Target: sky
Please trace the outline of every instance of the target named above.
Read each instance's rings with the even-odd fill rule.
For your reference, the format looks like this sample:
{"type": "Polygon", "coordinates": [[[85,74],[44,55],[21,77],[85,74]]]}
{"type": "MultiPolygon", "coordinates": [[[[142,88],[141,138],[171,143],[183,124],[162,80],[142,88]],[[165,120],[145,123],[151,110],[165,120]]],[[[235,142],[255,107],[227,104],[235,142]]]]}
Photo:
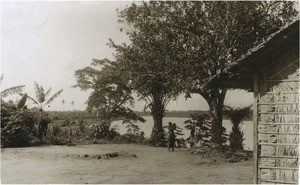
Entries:
{"type": "MultiPolygon", "coordinates": [[[[84,92],[77,88],[72,88],[76,83],[74,71],[83,68],[91,63],[93,58],[102,59],[104,58],[113,59],[114,50],[107,46],[109,38],[113,39],[116,43],[129,42],[128,38],[124,33],[120,32],[121,25],[117,22],[118,19],[116,11],[117,8],[122,9],[132,3],[128,1],[78,1],[74,2],[60,1],[51,1],[45,2],[32,1],[28,2],[22,1],[17,2],[1,2],[1,72],[4,76],[1,86],[1,90],[18,85],[25,85],[24,91],[30,96],[35,97],[34,88],[34,81],[46,89],[52,87],[52,94],[61,89],[65,91],[55,100],[51,104],[46,110],[84,110],[90,92],[84,92]],[[65,104],[62,104],[62,100],[65,100],[65,104]],[[70,105],[73,100],[74,106],[70,105]]],[[[175,101],[170,102],[167,108],[169,110],[207,110],[208,106],[204,99],[199,95],[195,94],[190,99],[186,100],[181,96],[175,101]]],[[[242,107],[252,104],[253,100],[253,94],[240,90],[234,90],[227,93],[225,100],[225,104],[235,107],[242,107]]],[[[143,110],[144,102],[140,101],[135,104],[134,110],[143,110]]],[[[17,96],[11,96],[6,99],[16,100],[17,96]]],[[[32,107],[30,103],[27,106],[32,107]]]]}

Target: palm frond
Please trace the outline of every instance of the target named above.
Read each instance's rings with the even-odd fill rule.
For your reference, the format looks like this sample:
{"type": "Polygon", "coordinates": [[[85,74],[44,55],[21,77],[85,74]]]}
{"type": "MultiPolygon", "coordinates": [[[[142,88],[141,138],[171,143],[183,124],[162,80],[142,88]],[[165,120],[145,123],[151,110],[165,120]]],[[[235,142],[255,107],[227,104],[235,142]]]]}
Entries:
{"type": "Polygon", "coordinates": [[[2,84],[2,83],[4,76],[2,73],[0,80],[0,84],[2,84]]]}
{"type": "MultiPolygon", "coordinates": [[[[40,104],[33,98],[27,95],[27,98],[37,105],[39,106],[40,104]]],[[[24,94],[20,93],[19,94],[19,95],[24,96],[24,94]]]]}
{"type": "Polygon", "coordinates": [[[10,95],[15,94],[22,92],[24,87],[26,86],[24,85],[20,85],[22,86],[17,86],[6,89],[5,90],[1,92],[1,98],[4,98],[10,95]]]}
{"type": "Polygon", "coordinates": [[[39,91],[39,96],[37,100],[38,100],[38,102],[42,103],[46,100],[45,97],[45,92],[43,87],[41,86],[39,86],[40,92],[39,91]]]}
{"type": "Polygon", "coordinates": [[[21,109],[25,106],[27,99],[28,96],[26,92],[22,97],[17,106],[18,109],[21,109]]]}
{"type": "Polygon", "coordinates": [[[40,85],[40,90],[42,95],[45,95],[45,92],[43,87],[41,86],[40,85]]]}
{"type": "Polygon", "coordinates": [[[63,89],[60,90],[56,93],[50,98],[48,98],[50,99],[46,101],[45,105],[49,104],[57,97],[63,92],[63,89]]]}
{"type": "Polygon", "coordinates": [[[143,112],[146,112],[149,107],[151,109],[152,104],[150,103],[148,103],[147,99],[143,109],[143,112]]]}
{"type": "Polygon", "coordinates": [[[36,98],[39,103],[43,103],[40,101],[39,101],[41,98],[40,90],[40,86],[35,82],[34,81],[34,86],[36,98]]]}
{"type": "Polygon", "coordinates": [[[51,86],[46,93],[45,96],[46,99],[48,97],[52,90],[51,86]]]}
{"type": "Polygon", "coordinates": [[[189,130],[193,129],[193,126],[191,125],[186,125],[183,127],[189,130]]]}
{"type": "Polygon", "coordinates": [[[38,93],[39,95],[40,88],[39,90],[39,86],[35,81],[34,83],[34,87],[36,96],[38,93]]]}
{"type": "Polygon", "coordinates": [[[224,114],[233,122],[231,123],[238,126],[244,119],[249,119],[251,116],[251,106],[249,106],[242,108],[234,108],[227,106],[225,106],[224,109],[224,114]]]}

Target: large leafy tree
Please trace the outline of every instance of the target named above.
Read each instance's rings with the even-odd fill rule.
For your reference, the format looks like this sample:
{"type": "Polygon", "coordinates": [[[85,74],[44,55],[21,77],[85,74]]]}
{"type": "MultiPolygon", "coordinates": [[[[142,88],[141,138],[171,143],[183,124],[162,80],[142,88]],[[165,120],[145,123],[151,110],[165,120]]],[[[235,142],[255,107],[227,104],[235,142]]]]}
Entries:
{"type": "Polygon", "coordinates": [[[172,27],[168,26],[172,23],[168,19],[167,14],[168,6],[160,6],[162,3],[154,2],[149,3],[141,3],[138,5],[134,4],[119,12],[119,21],[122,25],[122,28],[128,36],[131,42],[129,45],[123,44],[117,45],[111,39],[110,46],[116,49],[115,59],[119,62],[121,68],[129,74],[129,77],[132,83],[132,87],[139,97],[147,103],[145,107],[150,109],[154,122],[150,140],[153,145],[157,146],[161,146],[165,145],[164,140],[164,132],[162,123],[166,107],[170,101],[178,96],[183,90],[181,80],[181,74],[182,75],[179,63],[182,62],[177,56],[177,54],[173,47],[177,47],[176,42],[176,38],[172,33],[172,27]]]}
{"type": "Polygon", "coordinates": [[[229,2],[225,1],[217,2],[187,2],[177,3],[175,13],[170,12],[178,29],[178,37],[183,37],[181,45],[184,45],[183,50],[177,52],[186,56],[186,64],[182,66],[184,70],[190,71],[189,76],[192,80],[186,81],[189,92],[200,94],[207,102],[211,111],[213,142],[219,145],[222,143],[222,124],[224,100],[228,89],[206,86],[208,79],[222,72],[226,65],[242,57],[250,49],[260,43],[270,35],[282,27],[290,23],[297,15],[293,2],[266,2],[262,1],[250,2],[229,2]]]}
{"type": "MultiPolygon", "coordinates": [[[[211,111],[212,133],[212,141],[218,145],[222,145],[222,124],[224,100],[228,89],[207,86],[207,81],[212,77],[222,72],[227,64],[238,59],[250,49],[262,41],[271,34],[292,21],[297,15],[293,2],[266,2],[262,1],[250,2],[234,2],[220,1],[216,2],[202,1],[167,2],[154,2],[138,4],[133,4],[129,7],[120,13],[121,22],[127,26],[127,33],[133,43],[128,46],[124,45],[120,46],[113,45],[117,50],[120,58],[124,61],[126,67],[135,74],[136,84],[147,84],[136,90],[144,97],[150,97],[149,101],[151,105],[159,105],[154,97],[167,97],[163,94],[158,92],[168,92],[167,96],[173,97],[183,90],[178,85],[177,81],[186,86],[186,92],[200,94],[207,102],[211,111]],[[154,93],[153,95],[151,87],[155,87],[154,93]],[[161,87],[159,84],[165,84],[161,87]]],[[[154,116],[164,111],[156,111],[156,106],[151,109],[155,119],[162,117],[160,116],[154,116]]],[[[154,131],[161,128],[155,126],[154,131]]]]}
{"type": "Polygon", "coordinates": [[[129,82],[126,74],[120,70],[117,62],[111,61],[107,59],[100,60],[94,59],[90,66],[75,71],[75,75],[77,80],[77,84],[73,87],[77,87],[84,91],[88,90],[92,90],[87,102],[87,110],[90,111],[94,110],[97,111],[97,115],[103,123],[103,125],[109,127],[112,121],[118,119],[137,121],[145,122],[145,120],[141,117],[135,114],[128,106],[130,105],[132,106],[134,102],[132,95],[132,88],[129,82]]]}
{"type": "MultiPolygon", "coordinates": [[[[223,107],[227,89],[211,88],[206,87],[207,80],[222,71],[228,63],[239,58],[251,48],[282,26],[288,23],[297,15],[292,2],[216,2],[196,1],[174,2],[150,1],[131,5],[119,12],[119,21],[123,26],[121,30],[125,30],[131,42],[129,45],[123,44],[115,44],[111,39],[110,46],[116,49],[115,59],[118,66],[115,70],[120,72],[131,85],[140,98],[146,100],[146,107],[150,108],[154,121],[154,125],[151,136],[154,145],[163,145],[164,132],[162,125],[162,119],[168,102],[184,91],[200,94],[207,102],[211,110],[212,130],[212,141],[218,145],[222,144],[222,129],[223,107]]],[[[94,88],[95,100],[102,92],[97,95],[98,88],[94,88]]],[[[92,101],[93,96],[90,96],[91,104],[98,101],[92,101]]],[[[94,84],[87,81],[89,85],[94,84]]]]}

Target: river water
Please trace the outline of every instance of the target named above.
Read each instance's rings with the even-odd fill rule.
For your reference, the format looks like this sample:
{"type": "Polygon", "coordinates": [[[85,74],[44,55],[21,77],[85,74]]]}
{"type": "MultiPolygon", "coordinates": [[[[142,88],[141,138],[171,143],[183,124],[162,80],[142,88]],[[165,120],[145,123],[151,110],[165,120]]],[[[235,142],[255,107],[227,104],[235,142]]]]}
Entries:
{"type": "MultiPolygon", "coordinates": [[[[244,149],[251,150],[253,149],[253,122],[251,121],[244,121],[244,124],[242,125],[242,129],[244,132],[244,139],[245,137],[244,144],[244,149]]],[[[165,117],[163,120],[163,125],[165,126],[170,122],[174,123],[175,122],[177,126],[182,128],[183,130],[183,136],[178,136],[185,139],[189,137],[190,131],[184,128],[184,124],[183,122],[189,118],[169,117],[165,117]]],[[[145,137],[149,138],[151,133],[154,122],[152,117],[150,116],[143,116],[146,121],[145,123],[137,123],[142,131],[145,133],[145,137]]],[[[122,124],[122,121],[116,121],[112,124],[118,126],[118,131],[122,134],[126,133],[126,124],[122,124]]],[[[232,125],[230,121],[231,120],[223,120],[223,125],[226,129],[227,134],[231,131],[232,125]]]]}

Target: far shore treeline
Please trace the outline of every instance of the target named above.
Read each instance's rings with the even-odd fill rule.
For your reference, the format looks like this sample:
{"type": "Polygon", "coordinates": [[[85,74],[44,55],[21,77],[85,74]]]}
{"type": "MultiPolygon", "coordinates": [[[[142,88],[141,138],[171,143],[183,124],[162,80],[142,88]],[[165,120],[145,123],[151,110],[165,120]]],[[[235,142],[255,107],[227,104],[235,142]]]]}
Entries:
{"type": "MultiPolygon", "coordinates": [[[[68,120],[77,119],[97,119],[96,114],[91,114],[86,111],[48,111],[50,117],[55,120],[59,120],[70,119],[68,120]]],[[[193,114],[208,114],[209,116],[209,111],[207,110],[189,110],[185,111],[181,110],[175,110],[169,111],[171,110],[166,110],[165,115],[165,117],[176,117],[187,118],[191,116],[193,114]]],[[[149,111],[135,111],[136,114],[143,117],[144,116],[151,116],[151,112],[149,111]]],[[[252,120],[252,109],[250,118],[245,120],[246,121],[252,120]]],[[[225,119],[229,119],[229,118],[225,113],[224,118],[225,119]]]]}

